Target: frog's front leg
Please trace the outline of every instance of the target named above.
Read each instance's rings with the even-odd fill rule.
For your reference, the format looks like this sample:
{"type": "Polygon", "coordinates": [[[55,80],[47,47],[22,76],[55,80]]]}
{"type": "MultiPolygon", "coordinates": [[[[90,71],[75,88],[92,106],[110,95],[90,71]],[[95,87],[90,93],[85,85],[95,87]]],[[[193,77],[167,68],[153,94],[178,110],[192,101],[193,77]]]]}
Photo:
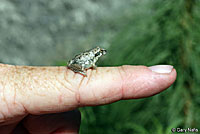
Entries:
{"type": "Polygon", "coordinates": [[[94,64],[96,63],[93,63],[92,66],[93,69],[96,69],[98,67],[94,64]]]}

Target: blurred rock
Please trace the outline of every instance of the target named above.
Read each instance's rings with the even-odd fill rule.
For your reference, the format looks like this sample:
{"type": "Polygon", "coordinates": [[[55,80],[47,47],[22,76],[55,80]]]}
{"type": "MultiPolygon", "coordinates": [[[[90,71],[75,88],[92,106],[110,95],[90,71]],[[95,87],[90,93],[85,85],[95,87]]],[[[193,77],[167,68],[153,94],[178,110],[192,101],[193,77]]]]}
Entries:
{"type": "Polygon", "coordinates": [[[57,61],[66,61],[71,58],[75,54],[83,50],[88,49],[94,46],[99,45],[104,47],[108,47],[107,41],[114,36],[117,31],[126,24],[131,12],[132,6],[136,0],[126,0],[126,2],[119,0],[103,0],[99,1],[95,0],[86,0],[82,1],[72,0],[1,0],[0,3],[0,62],[5,63],[23,65],[53,65],[57,61]]]}

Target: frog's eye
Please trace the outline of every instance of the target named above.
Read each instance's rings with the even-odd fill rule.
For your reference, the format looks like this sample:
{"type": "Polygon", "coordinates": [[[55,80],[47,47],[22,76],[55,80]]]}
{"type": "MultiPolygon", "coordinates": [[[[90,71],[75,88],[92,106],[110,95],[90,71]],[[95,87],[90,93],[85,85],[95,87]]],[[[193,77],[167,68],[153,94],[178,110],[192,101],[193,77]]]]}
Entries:
{"type": "Polygon", "coordinates": [[[95,56],[96,57],[100,55],[101,54],[100,51],[96,53],[95,56]]]}

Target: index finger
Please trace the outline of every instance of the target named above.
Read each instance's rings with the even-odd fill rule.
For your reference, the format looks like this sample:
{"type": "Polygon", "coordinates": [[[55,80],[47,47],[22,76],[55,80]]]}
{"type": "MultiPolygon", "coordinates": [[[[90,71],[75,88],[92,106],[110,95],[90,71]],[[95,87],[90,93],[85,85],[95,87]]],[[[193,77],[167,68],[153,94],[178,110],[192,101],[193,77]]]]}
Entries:
{"type": "MultiPolygon", "coordinates": [[[[149,68],[145,66],[131,66],[109,67],[99,67],[95,70],[88,69],[87,73],[87,77],[83,77],[83,76],[70,70],[65,67],[38,67],[16,66],[9,66],[9,70],[3,79],[8,81],[4,81],[6,89],[4,89],[5,95],[9,92],[9,97],[4,96],[10,104],[14,102],[20,105],[27,112],[33,114],[53,113],[72,110],[78,107],[87,106],[99,105],[111,103],[119,100],[141,98],[151,96],[160,92],[167,88],[175,81],[176,77],[176,73],[175,69],[171,66],[157,66],[149,68]],[[166,71],[162,72],[162,68],[165,70],[171,70],[167,72],[166,71]]],[[[21,110],[15,106],[10,105],[10,109],[21,110]]]]}

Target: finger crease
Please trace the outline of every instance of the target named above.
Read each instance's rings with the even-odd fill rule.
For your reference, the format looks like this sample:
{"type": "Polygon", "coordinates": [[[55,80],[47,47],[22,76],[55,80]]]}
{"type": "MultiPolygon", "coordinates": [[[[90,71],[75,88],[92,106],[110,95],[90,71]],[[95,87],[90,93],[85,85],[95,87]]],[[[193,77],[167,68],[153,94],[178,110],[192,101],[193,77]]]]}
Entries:
{"type": "Polygon", "coordinates": [[[5,87],[3,90],[3,99],[7,107],[8,113],[10,113],[10,110],[9,105],[5,96],[5,91],[4,93],[5,87]]]}
{"type": "Polygon", "coordinates": [[[91,72],[88,78],[86,85],[88,85],[89,82],[91,78],[93,70],[91,70],[91,72]]]}
{"type": "Polygon", "coordinates": [[[78,107],[81,105],[80,98],[80,89],[84,80],[85,77],[82,77],[80,82],[79,83],[76,93],[76,99],[78,107]]]}
{"type": "MultiPolygon", "coordinates": [[[[57,79],[60,84],[65,88],[67,89],[73,93],[75,93],[75,91],[70,88],[61,81],[58,79],[57,79]]],[[[71,85],[71,84],[70,83],[70,85],[71,85]]]]}
{"type": "Polygon", "coordinates": [[[64,78],[66,82],[67,82],[72,86],[71,82],[66,78],[68,71],[68,70],[67,68],[66,75],[64,75],[64,78]]]}
{"type": "Polygon", "coordinates": [[[124,79],[121,71],[123,71],[124,74],[125,72],[124,67],[122,66],[119,68],[118,69],[120,75],[121,81],[121,87],[120,85],[121,89],[120,87],[121,93],[121,99],[124,99],[124,79]]]}

